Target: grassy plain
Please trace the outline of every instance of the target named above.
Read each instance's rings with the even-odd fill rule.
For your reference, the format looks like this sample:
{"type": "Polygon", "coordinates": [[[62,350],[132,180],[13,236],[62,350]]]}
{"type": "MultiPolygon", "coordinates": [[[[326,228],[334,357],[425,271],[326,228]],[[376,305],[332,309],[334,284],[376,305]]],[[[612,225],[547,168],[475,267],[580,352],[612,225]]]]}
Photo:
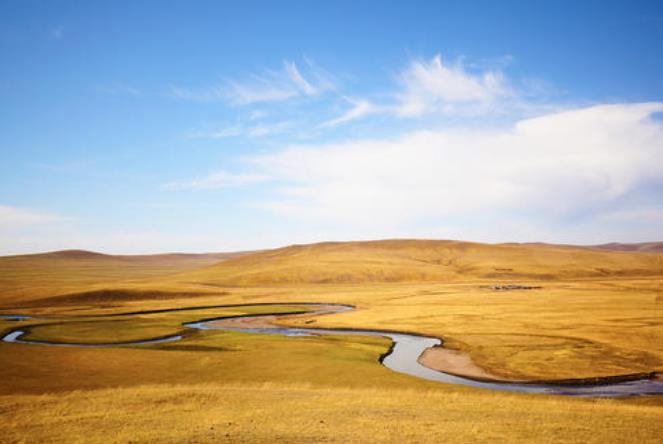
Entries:
{"type": "MultiPolygon", "coordinates": [[[[258,253],[199,268],[87,283],[73,293],[60,286],[48,287],[46,278],[33,279],[39,267],[14,268],[14,286],[2,295],[3,313],[21,312],[49,316],[51,320],[0,321],[0,329],[59,321],[30,331],[35,339],[109,342],[165,335],[181,331],[181,322],[224,315],[269,311],[274,307],[241,307],[106,318],[98,316],[169,308],[251,303],[332,302],[356,305],[356,311],[308,319],[307,326],[375,328],[417,332],[444,338],[447,346],[468,352],[475,363],[500,377],[522,379],[564,379],[663,370],[663,255],[652,253],[619,253],[579,248],[532,245],[487,246],[479,244],[397,241],[384,243],[321,244],[258,253]],[[487,288],[494,283],[532,284],[542,289],[499,292],[487,288]]],[[[385,339],[335,336],[295,338],[214,331],[192,332],[181,342],[145,346],[86,349],[0,344],[0,381],[0,412],[8,441],[117,441],[196,442],[218,440],[237,442],[309,441],[514,442],[655,442],[663,432],[663,401],[657,397],[623,400],[596,400],[499,393],[429,382],[391,372],[376,362],[389,345],[385,339]]],[[[76,268],[60,279],[76,282],[76,268]]],[[[294,325],[307,320],[289,320],[294,325]]]]}
{"type": "Polygon", "coordinates": [[[308,443],[316,442],[366,443],[439,442],[477,443],[494,442],[525,443],[659,443],[661,434],[661,407],[649,404],[643,400],[618,402],[538,397],[469,391],[382,387],[356,388],[346,387],[322,388],[303,383],[215,384],[153,385],[122,389],[90,390],[48,395],[8,396],[0,398],[0,407],[3,411],[3,437],[9,442],[28,440],[32,442],[164,442],[168,443],[199,442],[263,443],[284,442],[308,443]]]}

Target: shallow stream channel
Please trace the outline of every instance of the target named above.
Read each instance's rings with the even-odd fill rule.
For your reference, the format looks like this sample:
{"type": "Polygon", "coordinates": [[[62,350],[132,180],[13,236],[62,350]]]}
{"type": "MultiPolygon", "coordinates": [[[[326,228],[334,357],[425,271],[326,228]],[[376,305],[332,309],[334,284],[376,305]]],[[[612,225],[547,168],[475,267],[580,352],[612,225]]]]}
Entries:
{"type": "MultiPolygon", "coordinates": [[[[257,334],[266,334],[292,336],[331,335],[353,335],[387,337],[392,341],[391,347],[379,360],[381,364],[393,371],[423,379],[449,384],[462,385],[485,389],[515,392],[591,397],[619,397],[663,394],[663,380],[657,379],[656,374],[617,376],[578,381],[568,380],[556,382],[516,381],[518,382],[479,379],[455,375],[432,369],[421,364],[418,360],[424,352],[432,347],[442,347],[443,341],[439,338],[381,330],[345,329],[329,329],[298,327],[288,327],[276,325],[271,321],[276,319],[283,320],[293,316],[327,315],[354,310],[353,306],[337,304],[296,303],[278,304],[260,304],[260,305],[287,306],[297,305],[308,309],[317,308],[311,311],[300,311],[289,313],[273,313],[217,317],[183,324],[184,327],[202,330],[217,330],[234,331],[257,334]]],[[[28,330],[18,327],[3,336],[1,341],[18,344],[71,347],[109,347],[143,345],[178,341],[183,339],[184,335],[175,335],[134,341],[110,343],[69,343],[31,340],[25,337],[28,330]]],[[[1,315],[0,317],[16,320],[30,320],[29,316],[15,315],[1,315]]],[[[170,310],[159,310],[164,313],[170,310]]]]}

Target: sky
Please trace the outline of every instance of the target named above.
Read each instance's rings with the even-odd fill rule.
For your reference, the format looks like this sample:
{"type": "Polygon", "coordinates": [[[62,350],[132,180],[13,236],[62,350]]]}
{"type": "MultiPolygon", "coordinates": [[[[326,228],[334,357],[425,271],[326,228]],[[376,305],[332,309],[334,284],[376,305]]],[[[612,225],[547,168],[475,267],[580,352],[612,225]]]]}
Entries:
{"type": "Polygon", "coordinates": [[[270,2],[164,1],[0,1],[0,256],[71,248],[121,253],[237,251],[320,241],[395,238],[457,239],[484,242],[543,242],[588,244],[663,240],[663,4],[659,1],[399,1],[270,2]]]}

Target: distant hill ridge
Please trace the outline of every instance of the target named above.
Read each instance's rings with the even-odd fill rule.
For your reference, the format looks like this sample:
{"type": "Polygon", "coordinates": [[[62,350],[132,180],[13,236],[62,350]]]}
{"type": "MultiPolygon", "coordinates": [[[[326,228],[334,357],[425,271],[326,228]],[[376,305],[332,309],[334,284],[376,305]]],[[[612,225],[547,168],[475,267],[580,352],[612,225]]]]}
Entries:
{"type": "Polygon", "coordinates": [[[24,255],[4,256],[0,257],[0,306],[65,294],[70,294],[116,286],[120,282],[150,278],[155,279],[215,264],[227,259],[240,256],[244,252],[230,253],[188,254],[178,253],[143,255],[112,255],[82,250],[63,250],[54,252],[24,255]]]}
{"type": "Polygon", "coordinates": [[[643,244],[639,247],[625,247],[621,244],[605,246],[583,246],[536,244],[491,244],[446,240],[393,239],[389,240],[347,242],[326,242],[251,252],[195,254],[111,255],[81,250],[68,250],[37,254],[0,257],[0,306],[61,295],[101,290],[141,280],[143,288],[175,289],[180,284],[220,288],[236,286],[276,286],[322,284],[352,284],[418,282],[484,282],[494,284],[522,284],[528,281],[625,277],[663,277],[663,254],[653,250],[654,243],[643,244]]]}
{"type": "Polygon", "coordinates": [[[604,248],[543,244],[490,244],[445,240],[392,239],[388,240],[345,242],[328,242],[292,246],[248,254],[182,274],[189,280],[225,285],[261,285],[347,283],[428,281],[507,280],[588,278],[618,276],[663,276],[663,255],[610,251],[604,248]]]}
{"type": "Polygon", "coordinates": [[[635,252],[646,252],[663,253],[663,241],[659,242],[654,242],[632,243],[610,243],[593,246],[595,248],[614,251],[635,252]]]}
{"type": "Polygon", "coordinates": [[[350,244],[355,243],[392,243],[415,242],[428,242],[459,243],[479,245],[512,246],[535,246],[580,249],[596,249],[623,252],[644,252],[663,253],[663,241],[635,243],[622,243],[616,242],[592,245],[555,244],[540,242],[529,242],[523,243],[513,242],[493,244],[483,244],[475,242],[447,240],[403,239],[388,239],[384,240],[364,241],[332,241],[309,244],[295,244],[271,250],[240,251],[203,253],[183,253],[179,252],[142,254],[110,254],[80,249],[68,249],[42,253],[36,253],[16,256],[28,256],[57,257],[73,259],[111,259],[115,258],[130,259],[137,259],[180,258],[185,259],[204,258],[216,258],[223,260],[244,255],[269,251],[278,251],[289,248],[299,248],[316,246],[350,244]]]}
{"type": "Polygon", "coordinates": [[[78,259],[83,260],[87,259],[98,260],[115,260],[157,260],[162,259],[166,260],[171,259],[175,260],[180,259],[215,259],[222,260],[248,253],[246,252],[200,253],[161,253],[149,254],[119,255],[109,254],[86,250],[74,249],[68,250],[61,250],[43,253],[39,253],[28,255],[20,255],[26,257],[60,258],[67,259],[78,259]]]}
{"type": "Polygon", "coordinates": [[[40,253],[40,255],[50,255],[65,258],[78,259],[82,259],[93,258],[100,259],[105,258],[110,256],[105,254],[91,251],[83,250],[64,250],[56,251],[49,253],[40,253]]]}

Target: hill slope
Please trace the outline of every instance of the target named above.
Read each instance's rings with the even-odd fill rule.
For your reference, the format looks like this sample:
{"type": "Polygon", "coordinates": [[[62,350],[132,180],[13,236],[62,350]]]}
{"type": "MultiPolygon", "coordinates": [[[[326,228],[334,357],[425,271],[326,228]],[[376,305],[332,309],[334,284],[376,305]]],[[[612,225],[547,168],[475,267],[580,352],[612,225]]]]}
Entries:
{"type": "Polygon", "coordinates": [[[227,285],[253,285],[327,283],[403,282],[410,281],[457,281],[483,279],[497,280],[518,279],[562,279],[619,276],[663,276],[663,254],[622,253],[577,247],[540,244],[499,244],[495,245],[454,241],[412,240],[384,240],[361,242],[334,242],[306,245],[299,245],[249,254],[184,274],[187,280],[227,285]]]}
{"type": "Polygon", "coordinates": [[[138,255],[110,255],[81,250],[63,250],[49,253],[0,257],[0,304],[8,301],[17,302],[25,298],[29,299],[86,290],[92,285],[103,284],[115,284],[122,281],[167,275],[210,265],[246,253],[172,254],[138,255]]]}

